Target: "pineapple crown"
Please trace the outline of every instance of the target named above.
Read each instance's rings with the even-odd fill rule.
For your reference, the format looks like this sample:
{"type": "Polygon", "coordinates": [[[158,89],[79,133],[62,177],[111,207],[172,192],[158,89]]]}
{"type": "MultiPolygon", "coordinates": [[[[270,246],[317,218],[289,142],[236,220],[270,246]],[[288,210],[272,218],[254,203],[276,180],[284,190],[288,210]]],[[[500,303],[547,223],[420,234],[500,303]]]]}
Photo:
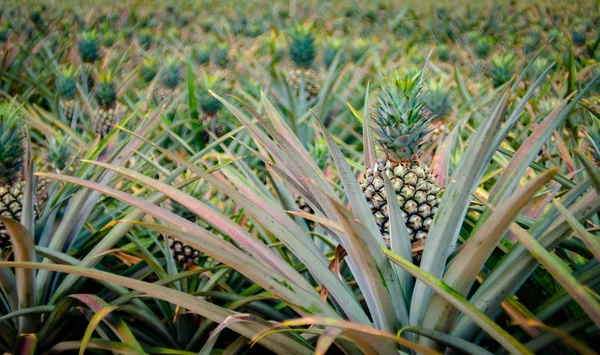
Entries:
{"type": "Polygon", "coordinates": [[[143,82],[148,83],[153,80],[157,73],[157,66],[156,61],[151,58],[146,58],[142,64],[140,71],[140,75],[143,81],[143,82]]]}
{"type": "Polygon", "coordinates": [[[60,172],[64,170],[70,157],[70,148],[68,143],[69,141],[67,137],[60,135],[55,135],[49,142],[47,150],[47,159],[50,164],[55,171],[60,172]]]}
{"type": "Polygon", "coordinates": [[[106,74],[99,77],[96,94],[95,92],[95,98],[99,106],[105,108],[109,108],[113,107],[116,103],[117,98],[115,85],[112,79],[112,74],[106,74]]]}
{"type": "Polygon", "coordinates": [[[403,78],[396,77],[387,81],[382,93],[379,97],[374,116],[375,125],[372,129],[381,148],[390,159],[401,162],[408,162],[418,158],[422,151],[423,139],[430,131],[431,116],[423,109],[424,104],[422,101],[423,71],[408,75],[403,78]]]}
{"type": "Polygon", "coordinates": [[[447,85],[442,81],[432,81],[427,82],[427,92],[423,95],[425,103],[425,108],[431,112],[435,117],[442,117],[447,116],[451,112],[452,108],[452,98],[450,93],[447,88],[447,85]]]}
{"type": "Polygon", "coordinates": [[[316,139],[313,145],[310,146],[309,150],[311,154],[314,158],[316,162],[318,167],[322,170],[327,166],[327,163],[330,156],[329,150],[327,146],[326,142],[324,138],[320,137],[320,138],[316,139]]]}
{"type": "Polygon", "coordinates": [[[208,92],[208,90],[215,91],[219,91],[222,89],[223,77],[217,74],[213,74],[205,73],[202,79],[202,87],[200,91],[199,98],[199,103],[202,110],[205,114],[210,115],[214,115],[218,112],[222,105],[222,103],[208,92]]]}
{"type": "Polygon", "coordinates": [[[224,68],[228,66],[229,60],[229,53],[231,48],[229,44],[224,42],[223,43],[219,43],[216,47],[215,54],[215,62],[220,68],[224,68]]]}
{"type": "Polygon", "coordinates": [[[311,67],[316,55],[315,42],[315,38],[312,25],[308,24],[303,25],[298,25],[289,31],[290,41],[290,48],[289,50],[290,56],[295,65],[301,68],[307,68],[311,67]]]}
{"type": "Polygon", "coordinates": [[[78,43],[79,52],[82,60],[85,63],[91,63],[95,61],[99,58],[99,34],[95,31],[91,31],[83,33],[78,43]]]}
{"type": "Polygon", "coordinates": [[[77,82],[76,69],[72,67],[66,67],[60,71],[57,79],[56,86],[58,93],[59,98],[69,100],[75,99],[77,91],[77,82]]]}
{"type": "Polygon", "coordinates": [[[165,59],[163,70],[161,76],[161,82],[166,88],[173,89],[177,87],[181,78],[180,65],[176,58],[173,57],[169,57],[165,59]]]}
{"type": "Polygon", "coordinates": [[[16,181],[20,177],[23,161],[24,151],[22,146],[21,137],[18,126],[21,122],[21,118],[17,110],[10,101],[0,104],[0,186],[6,185],[16,181]]]}

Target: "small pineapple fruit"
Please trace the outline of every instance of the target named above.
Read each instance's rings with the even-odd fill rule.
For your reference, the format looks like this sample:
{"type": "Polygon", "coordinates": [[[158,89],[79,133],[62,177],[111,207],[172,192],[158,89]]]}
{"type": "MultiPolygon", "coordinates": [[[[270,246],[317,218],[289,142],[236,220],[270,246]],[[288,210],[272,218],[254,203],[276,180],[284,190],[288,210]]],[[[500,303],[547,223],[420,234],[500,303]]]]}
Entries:
{"type": "Polygon", "coordinates": [[[111,125],[115,124],[117,121],[117,101],[116,88],[111,75],[110,74],[99,77],[98,86],[95,93],[95,99],[98,106],[94,113],[92,120],[92,124],[96,135],[103,139],[112,129],[111,125]]]}
{"type": "Polygon", "coordinates": [[[60,71],[56,84],[56,88],[58,92],[59,106],[64,115],[69,121],[73,118],[77,105],[76,97],[77,93],[77,83],[76,70],[73,68],[69,67],[60,71]]]}
{"type": "MultiPolygon", "coordinates": [[[[180,241],[168,235],[168,244],[172,254],[175,261],[187,265],[191,264],[196,261],[200,254],[199,251],[180,241]]],[[[172,212],[192,222],[196,222],[197,218],[195,214],[185,207],[175,201],[171,201],[171,208],[172,212]]]]}
{"type": "Polygon", "coordinates": [[[83,64],[83,67],[88,79],[93,76],[94,67],[94,63],[100,58],[100,38],[97,32],[93,31],[89,31],[82,34],[78,44],[79,53],[83,64]]]}
{"type": "MultiPolygon", "coordinates": [[[[328,148],[326,144],[325,139],[320,138],[315,141],[315,143],[309,147],[309,151],[314,160],[321,171],[325,171],[329,167],[328,162],[330,155],[328,148]]],[[[310,214],[314,214],[314,211],[310,205],[306,202],[302,196],[298,195],[294,195],[295,201],[298,206],[299,210],[310,214]]],[[[309,220],[308,224],[310,228],[314,228],[314,222],[309,220]]]]}
{"type": "Polygon", "coordinates": [[[365,177],[361,183],[361,187],[386,243],[389,248],[389,215],[387,203],[388,195],[385,190],[382,174],[385,172],[389,178],[400,206],[413,248],[413,259],[416,264],[420,263],[426,236],[440,202],[440,189],[437,185],[428,165],[419,160],[423,151],[424,139],[430,132],[430,116],[423,113],[423,103],[421,102],[422,74],[418,73],[411,76],[407,76],[403,79],[396,78],[382,93],[375,111],[373,131],[379,147],[385,155],[372,167],[368,167],[365,177]]]}
{"type": "Polygon", "coordinates": [[[169,102],[173,100],[177,93],[178,87],[181,80],[180,65],[176,58],[172,57],[166,58],[160,78],[160,85],[156,88],[154,93],[157,101],[162,102],[169,102]]]}
{"type": "MultiPolygon", "coordinates": [[[[11,103],[4,103],[0,105],[0,216],[20,221],[23,208],[23,191],[25,183],[23,180],[23,172],[22,170],[24,153],[21,140],[21,136],[18,129],[18,115],[11,103]]],[[[4,224],[0,221],[0,250],[11,245],[10,237],[4,224]]]]}
{"type": "Polygon", "coordinates": [[[312,68],[314,60],[317,54],[315,47],[315,37],[313,33],[312,26],[308,25],[298,25],[289,32],[290,40],[289,54],[296,67],[293,71],[288,72],[287,77],[288,82],[296,95],[299,96],[301,85],[303,82],[306,95],[306,99],[310,100],[318,96],[320,89],[320,78],[318,73],[312,68]]]}
{"type": "Polygon", "coordinates": [[[201,119],[202,124],[212,131],[217,137],[219,137],[226,133],[226,129],[227,127],[224,122],[217,117],[217,115],[222,105],[222,103],[210,94],[208,90],[215,92],[223,91],[223,77],[218,74],[214,74],[204,73],[202,80],[202,87],[200,91],[198,99],[199,105],[203,113],[202,120],[201,119]]]}

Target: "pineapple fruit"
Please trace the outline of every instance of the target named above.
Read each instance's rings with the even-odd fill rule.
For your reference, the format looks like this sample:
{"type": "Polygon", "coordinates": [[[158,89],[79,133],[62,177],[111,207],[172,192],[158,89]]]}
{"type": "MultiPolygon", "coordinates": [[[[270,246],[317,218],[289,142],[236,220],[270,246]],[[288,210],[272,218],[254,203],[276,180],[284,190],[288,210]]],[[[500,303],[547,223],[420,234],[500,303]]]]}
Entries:
{"type": "Polygon", "coordinates": [[[78,47],[81,60],[83,64],[83,68],[86,75],[89,83],[92,84],[91,78],[93,78],[94,68],[94,64],[100,57],[100,38],[97,32],[93,31],[83,33],[78,43],[78,47]]]}
{"type": "MultiPolygon", "coordinates": [[[[201,123],[213,132],[218,137],[225,135],[227,126],[218,116],[218,113],[222,105],[221,102],[211,95],[208,91],[218,92],[222,90],[223,82],[223,77],[217,73],[215,74],[204,73],[202,80],[202,87],[198,99],[199,105],[203,113],[201,120],[201,123]]],[[[203,137],[208,140],[211,137],[203,137]]]]}
{"type": "Polygon", "coordinates": [[[429,228],[440,202],[440,187],[436,185],[435,178],[431,172],[429,166],[420,160],[425,144],[424,139],[430,132],[430,115],[423,112],[422,93],[422,73],[417,73],[402,79],[394,79],[380,96],[374,117],[375,124],[373,130],[378,145],[385,155],[372,167],[368,167],[365,177],[360,185],[379,227],[385,242],[389,248],[389,216],[386,193],[382,174],[386,172],[395,191],[413,248],[413,261],[419,265],[429,228]]]}
{"type": "Polygon", "coordinates": [[[109,74],[100,77],[98,81],[98,86],[95,93],[96,102],[98,106],[94,113],[92,120],[92,124],[96,135],[102,139],[105,138],[112,129],[111,125],[115,124],[118,120],[117,101],[116,88],[111,75],[109,74]]]}
{"type": "MultiPolygon", "coordinates": [[[[23,208],[23,192],[25,184],[22,170],[24,153],[21,140],[21,136],[18,130],[17,123],[17,115],[10,103],[5,103],[0,106],[0,216],[20,221],[23,208]]],[[[10,237],[4,224],[0,221],[0,250],[11,245],[10,237]]]]}
{"type": "Polygon", "coordinates": [[[60,71],[57,81],[56,86],[58,92],[59,106],[64,115],[68,120],[72,120],[75,111],[77,107],[76,95],[77,93],[77,86],[76,69],[68,67],[60,71]]]}
{"type": "Polygon", "coordinates": [[[157,101],[170,103],[174,98],[176,96],[180,80],[181,80],[180,65],[176,58],[172,57],[165,58],[164,66],[160,78],[160,85],[155,89],[154,94],[157,101]]]}
{"type": "Polygon", "coordinates": [[[310,100],[318,96],[320,89],[320,75],[312,68],[314,60],[316,56],[315,41],[315,37],[311,26],[307,25],[299,25],[290,31],[290,41],[289,54],[296,67],[287,74],[287,80],[296,95],[300,95],[301,82],[305,84],[306,99],[310,100]]]}
{"type": "MultiPolygon", "coordinates": [[[[169,247],[175,261],[185,265],[189,265],[195,262],[198,257],[199,257],[200,253],[199,251],[180,241],[170,236],[167,237],[169,247]]],[[[194,223],[197,220],[197,216],[192,212],[188,209],[175,201],[171,201],[171,208],[172,212],[194,223]]]]}

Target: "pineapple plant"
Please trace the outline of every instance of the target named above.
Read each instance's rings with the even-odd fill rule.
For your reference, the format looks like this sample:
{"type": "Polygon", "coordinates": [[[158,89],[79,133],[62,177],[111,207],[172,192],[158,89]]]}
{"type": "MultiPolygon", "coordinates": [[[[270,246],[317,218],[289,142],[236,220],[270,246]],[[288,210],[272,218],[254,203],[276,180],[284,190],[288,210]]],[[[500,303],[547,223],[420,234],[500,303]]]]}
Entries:
{"type": "Polygon", "coordinates": [[[98,86],[94,95],[96,100],[97,106],[92,119],[92,124],[96,135],[102,139],[106,137],[106,136],[112,129],[111,125],[116,124],[118,117],[116,88],[114,83],[110,74],[105,74],[100,77],[98,81],[98,86]]]}
{"type": "Polygon", "coordinates": [[[78,47],[81,60],[83,64],[84,71],[87,76],[88,80],[93,76],[94,68],[94,64],[100,57],[100,37],[97,32],[93,31],[89,31],[82,34],[80,39],[78,43],[78,47]]]}
{"type": "Polygon", "coordinates": [[[77,80],[75,68],[67,67],[60,71],[56,84],[56,88],[58,92],[59,106],[66,119],[71,121],[77,107],[76,94],[77,96],[77,80]]]}
{"type": "MultiPolygon", "coordinates": [[[[180,241],[170,236],[167,236],[168,245],[174,260],[179,263],[186,265],[192,264],[197,260],[200,255],[199,251],[180,241]]],[[[175,201],[171,201],[171,208],[172,212],[192,222],[197,222],[197,216],[187,208],[175,201]]]]}
{"type": "MultiPolygon", "coordinates": [[[[23,179],[23,166],[24,152],[21,140],[22,140],[18,127],[18,114],[10,103],[3,103],[0,107],[0,216],[20,221],[23,208],[24,189],[25,183],[23,179]]],[[[3,249],[11,245],[10,237],[4,224],[0,221],[0,249],[3,249]]]]}
{"type": "Polygon", "coordinates": [[[155,89],[154,93],[155,97],[159,102],[172,101],[176,95],[178,90],[179,83],[181,79],[180,65],[176,58],[172,57],[167,57],[165,60],[162,72],[160,78],[160,85],[155,89]]]}
{"type": "Polygon", "coordinates": [[[440,202],[440,188],[436,183],[428,165],[420,159],[425,143],[424,139],[430,132],[431,117],[424,112],[422,98],[422,72],[411,75],[406,75],[404,79],[396,78],[383,90],[375,110],[373,131],[380,150],[384,153],[384,157],[376,162],[374,166],[368,167],[365,176],[360,185],[378,225],[385,242],[389,246],[389,215],[387,203],[387,195],[384,189],[383,173],[387,174],[394,188],[413,247],[413,259],[417,265],[420,261],[428,231],[440,202]]]}
{"type": "Polygon", "coordinates": [[[306,95],[306,99],[310,100],[318,96],[320,89],[320,77],[313,67],[313,63],[316,56],[315,39],[311,25],[298,25],[289,32],[290,37],[289,52],[291,58],[296,67],[287,74],[287,80],[297,97],[300,93],[301,83],[304,83],[306,95]]]}

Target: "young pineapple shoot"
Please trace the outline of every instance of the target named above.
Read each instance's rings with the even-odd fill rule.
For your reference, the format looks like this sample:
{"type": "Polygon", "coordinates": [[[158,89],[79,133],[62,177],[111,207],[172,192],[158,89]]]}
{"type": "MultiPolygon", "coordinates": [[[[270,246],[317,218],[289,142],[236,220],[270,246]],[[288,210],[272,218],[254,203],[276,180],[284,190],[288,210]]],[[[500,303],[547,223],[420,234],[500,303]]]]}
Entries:
{"type": "Polygon", "coordinates": [[[368,168],[364,179],[361,183],[361,187],[386,243],[389,248],[389,216],[386,192],[384,188],[383,173],[386,173],[394,189],[413,248],[413,261],[418,264],[421,258],[429,227],[437,210],[440,200],[440,189],[437,185],[428,165],[420,160],[425,145],[424,138],[429,134],[431,117],[423,111],[422,94],[422,73],[415,73],[402,79],[396,78],[384,88],[375,111],[373,130],[378,147],[385,155],[373,166],[368,168]]]}
{"type": "Polygon", "coordinates": [[[117,122],[117,101],[116,88],[111,75],[107,74],[100,77],[98,81],[98,86],[94,95],[96,100],[97,106],[92,119],[92,124],[96,135],[102,139],[106,137],[111,130],[113,125],[117,122]]]}
{"type": "Polygon", "coordinates": [[[289,33],[290,38],[289,51],[290,56],[296,68],[287,73],[287,80],[296,95],[300,95],[302,83],[306,94],[306,99],[310,100],[318,96],[320,89],[320,78],[318,74],[313,68],[313,63],[316,57],[315,38],[313,31],[312,26],[308,25],[298,25],[292,29],[289,33]]]}
{"type": "MultiPolygon", "coordinates": [[[[23,162],[24,152],[18,127],[18,115],[11,103],[2,103],[0,106],[0,216],[12,219],[16,221],[20,221],[23,208],[23,192],[25,184],[23,180],[23,162]]],[[[0,221],[0,250],[11,245],[10,237],[4,224],[0,221]]]]}
{"type": "Polygon", "coordinates": [[[77,84],[76,69],[72,67],[68,67],[61,70],[57,78],[56,87],[58,92],[59,106],[64,116],[68,121],[72,120],[77,106],[76,98],[77,92],[77,84]]]}

